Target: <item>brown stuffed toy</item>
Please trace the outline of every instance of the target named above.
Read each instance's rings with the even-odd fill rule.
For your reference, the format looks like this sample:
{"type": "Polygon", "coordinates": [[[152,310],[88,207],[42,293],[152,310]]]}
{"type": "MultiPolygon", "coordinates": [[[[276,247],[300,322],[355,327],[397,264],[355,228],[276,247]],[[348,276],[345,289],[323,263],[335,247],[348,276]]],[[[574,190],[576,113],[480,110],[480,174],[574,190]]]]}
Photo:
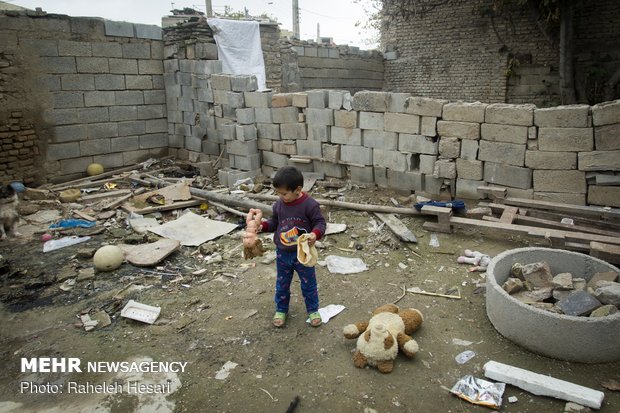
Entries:
{"type": "Polygon", "coordinates": [[[243,254],[245,259],[250,259],[264,254],[265,250],[260,239],[258,237],[258,232],[261,225],[262,217],[262,211],[259,209],[251,209],[246,217],[246,231],[243,232],[242,236],[244,249],[243,254]]]}
{"type": "Polygon", "coordinates": [[[421,327],[423,316],[419,310],[412,308],[401,310],[395,304],[386,304],[373,311],[371,319],[367,322],[360,322],[343,327],[344,338],[352,339],[357,338],[357,349],[353,356],[353,360],[356,367],[363,368],[367,365],[376,367],[382,373],[389,373],[393,370],[394,360],[398,353],[399,348],[407,357],[412,358],[418,351],[418,344],[410,335],[421,327]]]}

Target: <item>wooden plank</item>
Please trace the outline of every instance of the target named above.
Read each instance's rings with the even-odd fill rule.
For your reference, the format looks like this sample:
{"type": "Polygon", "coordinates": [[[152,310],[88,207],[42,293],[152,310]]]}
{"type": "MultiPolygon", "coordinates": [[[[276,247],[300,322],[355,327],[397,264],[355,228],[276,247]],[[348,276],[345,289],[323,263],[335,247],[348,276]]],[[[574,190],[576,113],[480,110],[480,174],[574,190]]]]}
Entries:
{"type": "Polygon", "coordinates": [[[503,231],[510,231],[539,237],[556,238],[565,238],[567,242],[587,242],[594,241],[616,245],[620,245],[620,237],[612,237],[595,234],[589,234],[577,232],[566,231],[548,228],[543,228],[511,224],[507,224],[457,217],[452,216],[449,222],[455,226],[473,226],[477,227],[503,231]]]}
{"type": "Polygon", "coordinates": [[[597,258],[604,260],[615,265],[620,265],[620,246],[612,245],[593,241],[589,243],[590,249],[590,255],[597,258]]]}
{"type": "Polygon", "coordinates": [[[397,218],[393,214],[375,213],[375,215],[391,229],[398,237],[400,239],[405,242],[417,243],[417,239],[413,233],[397,218]]]}
{"type": "Polygon", "coordinates": [[[151,266],[157,264],[179,248],[181,243],[177,240],[164,238],[156,242],[152,243],[135,245],[119,244],[118,247],[122,249],[125,255],[125,259],[132,264],[138,266],[151,266]]]}
{"type": "Polygon", "coordinates": [[[604,396],[603,392],[544,375],[494,361],[488,361],[483,367],[485,376],[491,379],[510,384],[537,395],[549,396],[555,398],[574,402],[584,406],[600,409],[604,396]]]}
{"type": "Polygon", "coordinates": [[[433,215],[437,216],[437,225],[427,225],[425,228],[423,223],[423,228],[427,229],[432,228],[436,231],[444,233],[451,233],[450,218],[452,214],[452,208],[432,206],[430,205],[423,205],[421,213],[427,215],[433,215]]]}
{"type": "Polygon", "coordinates": [[[519,208],[507,206],[503,211],[501,216],[500,217],[499,222],[508,224],[512,223],[516,216],[519,208]]]}
{"type": "Polygon", "coordinates": [[[561,203],[528,199],[514,198],[510,197],[505,199],[504,202],[509,205],[555,211],[584,216],[614,219],[620,219],[620,208],[613,208],[589,206],[585,206],[573,205],[561,203]]]}
{"type": "Polygon", "coordinates": [[[96,201],[107,198],[121,196],[132,193],[129,189],[123,189],[121,190],[105,192],[91,195],[81,196],[81,201],[86,202],[92,201],[96,201]]]}
{"type": "Polygon", "coordinates": [[[81,211],[77,210],[73,210],[72,213],[81,218],[91,222],[95,222],[97,219],[81,211]]]}
{"type": "Polygon", "coordinates": [[[544,219],[558,222],[565,218],[572,218],[575,224],[601,229],[620,231],[620,223],[618,222],[591,218],[571,216],[568,214],[557,213],[548,211],[533,209],[528,209],[520,208],[520,210],[524,210],[527,212],[520,212],[521,215],[544,219]]]}
{"type": "Polygon", "coordinates": [[[140,209],[136,209],[131,205],[125,204],[121,207],[128,212],[133,212],[137,214],[147,214],[155,212],[165,211],[179,209],[199,205],[205,201],[196,199],[194,200],[178,202],[172,204],[157,206],[148,207],[140,209]]]}

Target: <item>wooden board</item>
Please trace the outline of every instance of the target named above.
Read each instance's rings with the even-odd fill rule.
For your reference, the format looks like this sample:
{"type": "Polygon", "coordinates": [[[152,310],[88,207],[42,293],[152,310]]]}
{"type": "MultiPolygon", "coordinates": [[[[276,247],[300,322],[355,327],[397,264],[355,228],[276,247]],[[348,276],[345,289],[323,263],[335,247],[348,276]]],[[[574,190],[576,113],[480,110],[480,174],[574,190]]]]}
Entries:
{"type": "Polygon", "coordinates": [[[590,242],[590,255],[597,258],[604,260],[612,264],[616,265],[620,265],[620,246],[615,245],[611,245],[593,241],[594,242],[590,242]]]}
{"type": "Polygon", "coordinates": [[[393,214],[375,213],[375,215],[391,229],[398,237],[400,239],[405,242],[417,243],[417,239],[413,233],[397,218],[393,214]]]}
{"type": "Polygon", "coordinates": [[[137,266],[153,266],[160,262],[180,247],[180,242],[176,240],[168,239],[165,238],[153,243],[135,245],[121,244],[117,246],[122,249],[125,255],[125,259],[130,263],[137,266]]]}
{"type": "Polygon", "coordinates": [[[589,206],[583,206],[566,204],[562,203],[536,200],[516,198],[505,198],[504,203],[508,205],[531,208],[535,208],[562,212],[572,214],[593,217],[612,219],[620,219],[620,208],[612,208],[589,206]]]}

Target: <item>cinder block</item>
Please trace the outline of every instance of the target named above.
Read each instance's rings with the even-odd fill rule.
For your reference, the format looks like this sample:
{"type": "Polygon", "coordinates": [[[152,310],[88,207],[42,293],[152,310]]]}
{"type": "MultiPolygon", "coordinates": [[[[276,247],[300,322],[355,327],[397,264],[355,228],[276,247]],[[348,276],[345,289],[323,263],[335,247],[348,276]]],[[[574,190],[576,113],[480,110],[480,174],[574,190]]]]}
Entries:
{"type": "Polygon", "coordinates": [[[549,128],[541,127],[538,131],[538,146],[540,150],[545,151],[563,152],[568,151],[592,151],[594,146],[593,128],[549,128]]]}
{"type": "Polygon", "coordinates": [[[258,149],[261,151],[265,150],[266,151],[273,151],[273,141],[269,139],[259,138],[257,140],[258,149]]]}
{"type": "Polygon", "coordinates": [[[375,148],[373,151],[373,166],[385,167],[393,170],[402,172],[407,171],[408,167],[407,162],[407,156],[404,154],[394,150],[388,150],[375,148]]]}
{"type": "Polygon", "coordinates": [[[90,74],[66,74],[61,76],[60,75],[61,85],[61,89],[66,91],[91,90],[95,90],[94,76],[90,74]]]}
{"type": "Polygon", "coordinates": [[[233,108],[241,108],[245,107],[244,96],[244,94],[240,92],[227,92],[227,104],[233,108]]]}
{"type": "Polygon", "coordinates": [[[282,140],[280,141],[272,141],[273,145],[273,152],[280,154],[291,155],[297,155],[297,148],[296,141],[288,140],[282,140]]]}
{"type": "Polygon", "coordinates": [[[578,169],[581,171],[620,171],[620,150],[614,151],[603,151],[579,152],[578,157],[578,169]]]}
{"type": "Polygon", "coordinates": [[[478,141],[472,140],[461,140],[461,151],[460,158],[467,160],[476,160],[478,155],[479,145],[478,141]]]}
{"type": "Polygon", "coordinates": [[[282,139],[287,140],[307,140],[307,135],[306,124],[302,123],[281,123],[280,126],[280,135],[282,139]]]}
{"type": "Polygon", "coordinates": [[[104,74],[94,75],[94,85],[97,90],[124,90],[126,86],[125,85],[125,75],[104,74]]]}
{"type": "Polygon", "coordinates": [[[214,60],[218,60],[218,52],[217,45],[213,43],[199,42],[195,44],[195,53],[197,59],[214,60]]]}
{"type": "Polygon", "coordinates": [[[420,154],[419,157],[418,168],[410,168],[413,169],[419,169],[419,172],[426,175],[432,175],[434,171],[434,165],[437,159],[437,156],[431,155],[420,154]]]}
{"type": "Polygon", "coordinates": [[[109,72],[113,74],[138,74],[138,69],[137,60],[133,59],[117,59],[111,58],[108,59],[109,67],[109,72]]]}
{"type": "Polygon", "coordinates": [[[440,158],[449,159],[454,159],[459,157],[460,153],[460,140],[457,138],[443,137],[439,139],[438,148],[440,158]]]}
{"type": "MultiPolygon", "coordinates": [[[[551,192],[534,192],[532,198],[532,199],[563,204],[582,205],[586,205],[586,194],[569,193],[551,192]]],[[[507,196],[515,196],[510,194],[507,196]]]]}
{"type": "Polygon", "coordinates": [[[245,92],[244,95],[245,104],[247,107],[258,108],[271,108],[271,103],[273,92],[245,92]]]}
{"type": "Polygon", "coordinates": [[[67,159],[62,160],[59,162],[60,166],[60,175],[67,175],[79,173],[83,174],[84,171],[92,161],[92,157],[86,157],[67,159]]]}
{"type": "Polygon", "coordinates": [[[334,122],[335,126],[343,128],[358,128],[357,116],[358,112],[355,111],[337,110],[334,113],[334,122]]]}
{"type": "Polygon", "coordinates": [[[445,186],[444,184],[447,179],[431,176],[433,175],[424,175],[423,177],[424,189],[424,193],[428,195],[432,195],[436,196],[441,195],[443,190],[445,186]]]}
{"type": "Polygon", "coordinates": [[[535,192],[556,192],[579,193],[585,194],[587,189],[585,174],[583,171],[569,170],[533,170],[533,187],[535,192]]]}
{"type": "Polygon", "coordinates": [[[116,151],[122,152],[135,150],[139,149],[139,140],[137,136],[130,136],[126,137],[110,138],[110,144],[112,148],[116,151]]]}
{"type": "Polygon", "coordinates": [[[456,159],[456,169],[458,178],[472,180],[483,180],[483,163],[480,161],[474,160],[456,159]]]}
{"type": "Polygon", "coordinates": [[[346,145],[342,145],[341,150],[341,160],[346,163],[350,164],[359,165],[372,165],[373,161],[373,156],[372,149],[360,146],[346,145]]]}
{"type": "Polygon", "coordinates": [[[94,92],[84,92],[84,105],[88,107],[97,106],[113,106],[116,101],[116,97],[115,93],[119,92],[107,91],[96,91],[94,92]]]}
{"type": "Polygon", "coordinates": [[[262,154],[263,164],[269,166],[275,167],[276,168],[280,168],[288,165],[288,156],[272,152],[267,151],[263,151],[262,154]]]}
{"type": "MultiPolygon", "coordinates": [[[[146,125],[145,121],[128,121],[124,122],[118,122],[118,135],[113,136],[122,136],[141,135],[146,133],[146,125]]],[[[110,125],[111,133],[115,130],[113,129],[114,125],[110,125]]]]}
{"type": "Polygon", "coordinates": [[[76,158],[80,156],[80,151],[79,146],[73,142],[71,143],[52,143],[48,145],[47,152],[47,161],[56,161],[64,159],[69,159],[76,158]]]}
{"type": "Polygon", "coordinates": [[[570,105],[566,106],[560,106],[549,108],[534,109],[534,124],[539,127],[564,128],[587,128],[592,126],[589,119],[589,115],[590,107],[587,105],[570,105]]]}
{"type": "MultiPolygon", "coordinates": [[[[620,123],[615,123],[603,126],[598,126],[594,128],[595,150],[620,150],[620,123]]],[[[618,121],[620,122],[620,116],[618,121]]]]}
{"type": "Polygon", "coordinates": [[[507,125],[532,126],[534,122],[534,110],[536,106],[532,104],[517,105],[513,104],[497,103],[488,105],[485,112],[485,122],[489,123],[507,125]]]}
{"type": "Polygon", "coordinates": [[[328,108],[329,100],[329,90],[310,90],[306,92],[308,101],[308,108],[314,108],[321,109],[328,108]]]}
{"type": "Polygon", "coordinates": [[[434,164],[434,168],[433,175],[436,177],[446,178],[451,179],[455,179],[457,175],[456,164],[453,160],[438,159],[434,164]]]}
{"type": "MultiPolygon", "coordinates": [[[[219,155],[220,151],[218,143],[207,139],[202,141],[202,153],[210,155],[215,155],[215,156],[219,155]]],[[[203,169],[201,167],[201,175],[204,175],[203,169]]],[[[211,175],[214,173],[210,173],[207,175],[211,175]]],[[[208,164],[212,165],[212,162],[208,164]]]]}
{"type": "Polygon", "coordinates": [[[160,75],[164,73],[163,64],[161,60],[138,60],[138,73],[145,75],[160,75]]]}
{"type": "Polygon", "coordinates": [[[331,127],[331,142],[336,144],[340,144],[358,146],[362,146],[362,136],[361,129],[349,128],[331,127]]]}
{"type": "Polygon", "coordinates": [[[488,161],[484,163],[484,181],[491,183],[522,189],[528,189],[532,188],[532,169],[491,162],[488,161]]]}
{"type": "Polygon", "coordinates": [[[146,75],[126,75],[125,78],[126,88],[129,89],[145,90],[146,89],[153,89],[152,76],[146,75]]]}
{"type": "Polygon", "coordinates": [[[201,88],[197,89],[197,98],[199,102],[214,103],[214,99],[213,90],[209,88],[201,88]]]}
{"type": "Polygon", "coordinates": [[[406,172],[398,171],[387,169],[387,175],[388,187],[396,189],[402,191],[424,191],[424,175],[418,172],[406,172]]]}
{"type": "Polygon", "coordinates": [[[258,89],[258,85],[256,76],[252,75],[236,75],[231,78],[231,87],[232,91],[239,92],[253,92],[258,89]]]}
{"type": "Polygon", "coordinates": [[[420,123],[420,134],[431,137],[435,137],[437,134],[437,118],[433,117],[423,116],[420,123]]]}
{"type": "Polygon", "coordinates": [[[225,124],[219,125],[217,129],[219,136],[219,137],[222,141],[226,141],[235,140],[237,136],[237,131],[236,124],[232,123],[227,123],[225,124]]]}
{"type": "Polygon", "coordinates": [[[121,45],[123,54],[123,58],[128,59],[151,59],[151,49],[149,43],[124,43],[121,45]]]}
{"type": "Polygon", "coordinates": [[[496,162],[509,165],[520,166],[524,166],[526,146],[508,143],[493,142],[485,141],[480,141],[480,147],[478,157],[479,160],[496,162]]]}
{"type": "Polygon", "coordinates": [[[229,159],[231,162],[231,166],[235,168],[240,169],[244,171],[250,171],[260,169],[261,163],[261,159],[260,154],[252,154],[254,155],[245,156],[229,155],[229,159]]]}
{"type": "Polygon", "coordinates": [[[300,108],[304,108],[308,107],[308,97],[307,93],[299,92],[301,93],[294,93],[292,96],[292,106],[300,108]]]}
{"type": "Polygon", "coordinates": [[[457,137],[463,139],[469,139],[478,140],[480,137],[480,123],[475,123],[452,121],[437,121],[437,131],[440,136],[457,137]]]}
{"type": "Polygon", "coordinates": [[[384,113],[360,112],[359,115],[359,127],[362,129],[366,129],[382,131],[384,128],[384,113]]]}
{"type": "Polygon", "coordinates": [[[296,141],[297,150],[297,154],[300,155],[313,157],[318,158],[322,158],[322,146],[321,142],[315,141],[301,140],[296,141]]]}
{"type": "Polygon", "coordinates": [[[293,94],[291,93],[277,93],[272,95],[272,99],[271,106],[273,108],[281,108],[285,107],[292,106],[293,94]]]}
{"type": "Polygon", "coordinates": [[[211,85],[213,90],[232,91],[231,80],[232,75],[228,74],[212,74],[211,77],[211,85]]]}
{"type": "Polygon", "coordinates": [[[257,123],[256,125],[258,133],[258,137],[260,138],[274,140],[281,140],[280,133],[280,128],[278,124],[264,123],[257,123]]]}
{"type": "MultiPolygon", "coordinates": [[[[107,102],[100,106],[122,105],[139,105],[144,104],[144,94],[140,91],[116,91],[112,92],[90,92],[94,94],[100,93],[105,95],[101,96],[101,101],[107,102]],[[109,101],[109,96],[108,94],[113,93],[114,99],[112,103],[108,103],[109,101]]],[[[93,99],[94,103],[100,98],[93,94],[94,98],[93,99]]]]}
{"type": "Polygon", "coordinates": [[[199,60],[195,62],[195,71],[200,74],[212,75],[217,74],[221,74],[223,70],[222,61],[216,60],[199,60]]]}
{"type": "Polygon", "coordinates": [[[66,126],[58,126],[53,129],[53,143],[61,143],[73,141],[78,141],[83,140],[87,138],[87,131],[85,125],[70,125],[66,126]]]}
{"type": "Polygon", "coordinates": [[[272,119],[273,123],[281,124],[286,123],[294,123],[298,122],[298,116],[299,112],[296,107],[275,107],[271,109],[272,119]]]}
{"type": "Polygon", "coordinates": [[[483,123],[481,126],[481,138],[488,141],[512,143],[517,144],[523,144],[527,143],[528,137],[528,127],[524,126],[506,125],[499,124],[483,123]]]}
{"type": "Polygon", "coordinates": [[[309,125],[322,125],[329,126],[334,125],[334,111],[331,109],[319,109],[310,107],[305,110],[306,116],[306,123],[309,125]]]}
{"type": "Polygon", "coordinates": [[[254,108],[237,108],[236,111],[236,118],[238,123],[246,125],[255,123],[255,121],[254,108]]]}
{"type": "Polygon", "coordinates": [[[58,40],[58,56],[76,56],[87,57],[92,56],[92,48],[90,42],[80,42],[76,41],[58,40]]]}
{"type": "Polygon", "coordinates": [[[340,160],[340,145],[322,144],[322,158],[327,162],[338,163],[340,160]]]}
{"type": "Polygon", "coordinates": [[[577,169],[577,154],[573,152],[549,152],[533,150],[527,150],[525,156],[525,166],[535,170],[568,170],[577,169]]]}
{"type": "Polygon", "coordinates": [[[140,38],[156,40],[162,40],[162,28],[156,25],[152,25],[140,24],[135,23],[134,25],[135,33],[135,37],[140,38]]]}
{"type": "Polygon", "coordinates": [[[353,110],[359,111],[372,112],[384,112],[387,110],[388,102],[388,92],[365,91],[361,91],[356,93],[353,97],[353,103],[352,101],[353,110]]]}
{"type": "Polygon", "coordinates": [[[218,105],[229,104],[228,99],[228,91],[220,90],[213,89],[213,99],[215,104],[218,105]]]}
{"type": "Polygon", "coordinates": [[[456,102],[454,103],[446,103],[443,107],[443,112],[442,116],[444,120],[449,121],[474,122],[482,123],[485,121],[484,117],[487,104],[478,102],[468,103],[470,102],[456,102]]]}
{"type": "Polygon", "coordinates": [[[106,36],[127,37],[134,37],[134,26],[132,23],[107,20],[104,21],[105,32],[106,36]]]}
{"type": "Polygon", "coordinates": [[[482,199],[483,195],[479,194],[477,190],[478,186],[486,186],[486,182],[479,180],[474,180],[460,179],[460,178],[456,180],[456,198],[475,199],[482,199]]]}
{"type": "Polygon", "coordinates": [[[588,189],[588,204],[593,205],[598,205],[612,207],[620,207],[620,186],[601,186],[591,185],[588,189]]]}
{"type": "Polygon", "coordinates": [[[414,134],[420,134],[420,118],[418,115],[414,115],[397,113],[388,113],[390,112],[384,114],[384,130],[394,132],[414,134]]]}
{"type": "Polygon", "coordinates": [[[84,140],[79,142],[80,152],[80,156],[85,156],[100,155],[110,153],[111,149],[109,137],[102,139],[92,139],[84,140]]]}
{"type": "Polygon", "coordinates": [[[243,141],[251,141],[257,139],[257,130],[256,126],[252,125],[242,125],[236,124],[236,139],[243,141]]]}
{"type": "Polygon", "coordinates": [[[388,98],[388,104],[387,111],[394,113],[404,113],[407,105],[407,99],[411,97],[411,93],[389,93],[388,98]]]}
{"type": "Polygon", "coordinates": [[[616,100],[614,101],[601,103],[597,104],[592,107],[592,114],[593,122],[594,126],[610,125],[611,124],[620,123],[620,100],[616,100]]]}
{"type": "Polygon", "coordinates": [[[273,121],[272,112],[270,108],[255,107],[254,109],[255,115],[255,119],[257,123],[271,124],[273,121]]]}
{"type": "Polygon", "coordinates": [[[448,100],[441,99],[437,99],[422,97],[411,97],[406,100],[405,113],[413,114],[421,116],[438,117],[442,117],[443,109],[444,104],[448,104],[448,100]]]}
{"type": "Polygon", "coordinates": [[[245,141],[235,140],[226,142],[226,151],[229,155],[233,155],[244,156],[253,155],[258,153],[258,143],[256,139],[255,140],[245,141]]]}
{"type": "Polygon", "coordinates": [[[362,130],[362,138],[363,146],[371,148],[377,148],[387,150],[397,150],[398,146],[398,134],[393,132],[386,132],[374,130],[362,130]]]}
{"type": "Polygon", "coordinates": [[[313,166],[315,172],[319,173],[323,173],[326,177],[341,178],[346,177],[346,166],[338,164],[329,162],[317,161],[316,160],[312,162],[313,166]]]}
{"type": "Polygon", "coordinates": [[[315,125],[308,125],[308,140],[314,141],[325,142],[330,142],[331,130],[331,126],[315,125]]]}
{"type": "MultiPolygon", "coordinates": [[[[150,119],[146,120],[146,133],[161,133],[168,132],[168,122],[166,118],[159,119],[150,119]]],[[[201,137],[205,134],[203,133],[201,137]]]]}
{"type": "Polygon", "coordinates": [[[92,56],[100,57],[117,58],[122,57],[122,51],[121,44],[117,43],[109,42],[92,42],[91,45],[92,56]]]}
{"type": "Polygon", "coordinates": [[[335,90],[329,90],[328,93],[328,108],[338,110],[342,109],[344,95],[345,91],[335,90]]]}
{"type": "Polygon", "coordinates": [[[55,109],[71,108],[80,107],[84,107],[85,104],[84,99],[84,93],[80,92],[55,92],[52,97],[53,105],[55,109]]]}
{"type": "Polygon", "coordinates": [[[53,74],[77,73],[76,62],[76,57],[42,57],[40,60],[47,73],[53,74]]]}
{"type": "Polygon", "coordinates": [[[404,152],[435,155],[438,154],[438,140],[421,135],[417,135],[403,134],[399,134],[399,139],[398,150],[404,152]]]}
{"type": "Polygon", "coordinates": [[[372,167],[361,167],[352,165],[348,167],[350,172],[350,176],[351,182],[363,184],[370,184],[374,183],[374,172],[372,167]]]}

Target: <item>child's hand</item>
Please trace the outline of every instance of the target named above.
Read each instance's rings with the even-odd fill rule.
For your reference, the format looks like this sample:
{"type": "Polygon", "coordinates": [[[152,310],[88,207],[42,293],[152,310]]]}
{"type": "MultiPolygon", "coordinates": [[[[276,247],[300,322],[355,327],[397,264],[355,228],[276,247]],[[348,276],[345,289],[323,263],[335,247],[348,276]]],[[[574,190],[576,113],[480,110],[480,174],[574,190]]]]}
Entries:
{"type": "Polygon", "coordinates": [[[263,214],[262,210],[253,208],[251,209],[250,209],[246,217],[246,223],[253,221],[260,225],[263,215],[263,214]]]}
{"type": "Polygon", "coordinates": [[[311,232],[307,236],[308,245],[311,246],[315,244],[317,238],[316,234],[311,232]]]}

